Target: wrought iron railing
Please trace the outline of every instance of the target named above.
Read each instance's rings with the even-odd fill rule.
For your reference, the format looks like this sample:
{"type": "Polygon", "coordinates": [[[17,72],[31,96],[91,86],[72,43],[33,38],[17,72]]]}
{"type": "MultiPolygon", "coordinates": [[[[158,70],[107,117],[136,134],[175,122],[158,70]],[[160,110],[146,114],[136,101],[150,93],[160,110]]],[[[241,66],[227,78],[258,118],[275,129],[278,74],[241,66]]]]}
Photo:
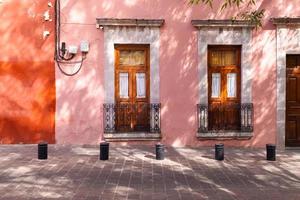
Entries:
{"type": "Polygon", "coordinates": [[[253,104],[251,103],[243,103],[245,104],[241,104],[241,131],[244,132],[253,132],[253,115],[254,113],[253,108],[253,104]]]}
{"type": "Polygon", "coordinates": [[[150,132],[153,133],[160,133],[161,131],[161,104],[159,103],[155,103],[157,104],[152,103],[151,105],[150,103],[150,132]]]}
{"type": "Polygon", "coordinates": [[[104,133],[114,133],[115,131],[115,104],[103,104],[103,119],[104,133]]]}
{"type": "Polygon", "coordinates": [[[243,103],[241,104],[212,105],[202,104],[198,104],[197,107],[198,132],[199,133],[215,132],[224,131],[230,131],[253,132],[253,103],[243,103]]]}
{"type": "Polygon", "coordinates": [[[161,131],[161,103],[138,103],[136,104],[103,104],[103,119],[104,133],[132,132],[138,132],[143,131],[141,132],[160,133],[161,131]],[[130,126],[134,121],[135,125],[135,128],[130,130],[123,131],[126,126],[130,126]]]}
{"type": "Polygon", "coordinates": [[[205,104],[198,104],[197,106],[197,110],[198,126],[198,132],[200,133],[204,133],[208,132],[208,106],[205,104]]]}

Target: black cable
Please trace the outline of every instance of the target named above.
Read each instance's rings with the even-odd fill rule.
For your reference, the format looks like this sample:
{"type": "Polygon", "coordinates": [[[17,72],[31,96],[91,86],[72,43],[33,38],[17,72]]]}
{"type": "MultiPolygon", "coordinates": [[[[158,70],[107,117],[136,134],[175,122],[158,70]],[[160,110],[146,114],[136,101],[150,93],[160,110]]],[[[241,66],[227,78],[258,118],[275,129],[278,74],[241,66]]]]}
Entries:
{"type": "Polygon", "coordinates": [[[61,17],[60,10],[60,0],[56,0],[55,3],[55,53],[54,57],[56,62],[59,69],[64,75],[69,76],[73,76],[77,74],[81,70],[83,63],[83,62],[86,58],[86,57],[82,52],[82,57],[81,61],[76,61],[70,62],[75,56],[75,54],[71,54],[68,58],[65,58],[64,55],[61,55],[60,46],[60,38],[61,24],[61,20],[60,15],[61,17]],[[79,68],[76,72],[71,74],[67,73],[62,69],[60,64],[78,64],[76,63],[80,63],[80,67],[79,68]]]}
{"type": "Polygon", "coordinates": [[[79,67],[77,71],[73,73],[70,73],[70,74],[66,72],[61,68],[60,63],[61,62],[57,62],[57,65],[59,69],[61,72],[62,73],[67,76],[73,76],[77,74],[78,74],[82,67],[83,63],[83,57],[79,67]]]}
{"type": "Polygon", "coordinates": [[[84,60],[86,59],[82,57],[82,59],[77,61],[70,61],[58,60],[56,61],[62,64],[75,64],[80,63],[84,60]]]}
{"type": "Polygon", "coordinates": [[[75,56],[76,55],[72,54],[67,58],[65,58],[63,54],[62,56],[61,53],[59,44],[60,46],[60,40],[61,24],[61,19],[60,8],[61,8],[60,4],[60,0],[55,1],[57,2],[56,7],[56,14],[58,22],[56,20],[57,26],[58,24],[57,29],[57,35],[58,39],[57,39],[58,41],[56,45],[57,45],[57,47],[58,51],[57,51],[59,59],[61,59],[67,61],[72,60],[75,56]]]}

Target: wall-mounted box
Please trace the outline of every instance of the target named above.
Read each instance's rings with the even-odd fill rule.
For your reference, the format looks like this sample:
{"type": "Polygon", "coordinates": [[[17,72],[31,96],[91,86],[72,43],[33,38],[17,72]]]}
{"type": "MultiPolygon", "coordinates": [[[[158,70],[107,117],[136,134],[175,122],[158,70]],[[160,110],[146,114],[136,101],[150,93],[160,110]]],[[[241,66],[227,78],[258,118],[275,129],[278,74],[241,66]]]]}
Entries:
{"type": "Polygon", "coordinates": [[[68,48],[68,52],[71,54],[77,54],[78,48],[78,47],[74,45],[70,45],[68,48]]]}
{"type": "Polygon", "coordinates": [[[88,53],[89,51],[89,42],[87,41],[81,41],[80,46],[80,51],[84,53],[88,53]]]}

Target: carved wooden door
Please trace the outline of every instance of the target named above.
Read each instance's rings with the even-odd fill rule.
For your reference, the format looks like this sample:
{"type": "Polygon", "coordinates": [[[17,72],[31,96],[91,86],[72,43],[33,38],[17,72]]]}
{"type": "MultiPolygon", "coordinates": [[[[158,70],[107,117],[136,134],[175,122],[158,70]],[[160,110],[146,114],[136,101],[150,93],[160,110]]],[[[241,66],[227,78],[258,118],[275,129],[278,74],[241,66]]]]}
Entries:
{"type": "Polygon", "coordinates": [[[286,138],[285,140],[286,146],[300,146],[300,55],[287,55],[287,60],[286,79],[287,83],[286,84],[286,138]]]}
{"type": "Polygon", "coordinates": [[[208,122],[209,130],[240,130],[240,84],[241,80],[240,71],[240,51],[240,46],[208,46],[208,78],[209,112],[209,120],[208,122]]]}
{"type": "Polygon", "coordinates": [[[150,86],[149,69],[150,67],[149,62],[149,45],[115,45],[115,88],[116,110],[116,132],[130,132],[149,131],[150,124],[149,117],[149,102],[150,86]]]}

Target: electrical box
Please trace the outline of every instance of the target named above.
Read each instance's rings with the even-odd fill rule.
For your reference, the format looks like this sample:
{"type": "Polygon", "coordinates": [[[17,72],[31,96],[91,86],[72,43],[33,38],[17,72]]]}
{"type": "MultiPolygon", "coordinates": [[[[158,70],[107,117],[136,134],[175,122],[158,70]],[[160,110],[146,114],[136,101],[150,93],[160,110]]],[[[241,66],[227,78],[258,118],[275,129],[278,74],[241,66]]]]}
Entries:
{"type": "Polygon", "coordinates": [[[88,53],[89,51],[89,42],[87,41],[81,41],[80,46],[80,51],[84,53],[88,53]]]}
{"type": "Polygon", "coordinates": [[[78,48],[78,47],[74,45],[70,45],[68,48],[68,52],[71,54],[77,54],[78,48]]]}

